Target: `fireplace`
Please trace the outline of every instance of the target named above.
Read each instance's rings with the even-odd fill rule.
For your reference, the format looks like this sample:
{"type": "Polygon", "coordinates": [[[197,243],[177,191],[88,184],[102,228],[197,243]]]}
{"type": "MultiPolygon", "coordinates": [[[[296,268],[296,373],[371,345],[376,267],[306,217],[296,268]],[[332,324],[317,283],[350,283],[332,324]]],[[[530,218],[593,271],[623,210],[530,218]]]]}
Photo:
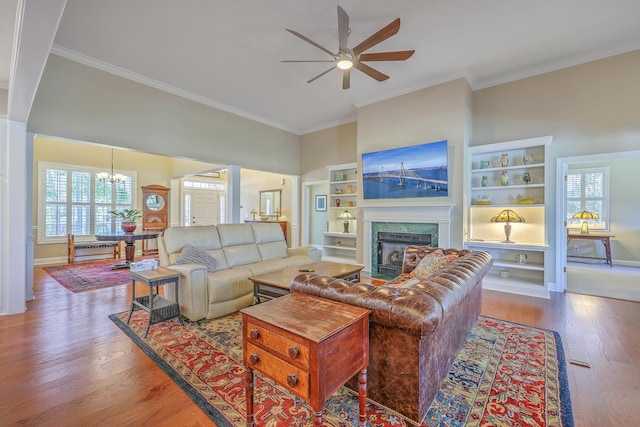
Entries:
{"type": "MultiPolygon", "coordinates": [[[[442,204],[443,205],[431,204],[427,206],[374,206],[362,208],[363,218],[363,262],[365,266],[365,270],[375,277],[390,278],[394,277],[394,273],[378,273],[378,233],[425,235],[429,235],[411,244],[427,244],[433,247],[450,247],[450,241],[451,211],[454,205],[442,204]]],[[[397,264],[397,253],[392,255],[391,252],[400,250],[404,251],[404,246],[398,246],[382,257],[390,257],[397,264]]],[[[408,245],[410,243],[401,241],[400,244],[408,245]]],[[[400,269],[402,258],[400,257],[400,269]]]]}
{"type": "Polygon", "coordinates": [[[377,232],[377,273],[384,275],[396,276],[402,273],[402,266],[404,251],[406,247],[411,245],[422,246],[431,246],[431,234],[400,233],[396,232],[377,232]]]}

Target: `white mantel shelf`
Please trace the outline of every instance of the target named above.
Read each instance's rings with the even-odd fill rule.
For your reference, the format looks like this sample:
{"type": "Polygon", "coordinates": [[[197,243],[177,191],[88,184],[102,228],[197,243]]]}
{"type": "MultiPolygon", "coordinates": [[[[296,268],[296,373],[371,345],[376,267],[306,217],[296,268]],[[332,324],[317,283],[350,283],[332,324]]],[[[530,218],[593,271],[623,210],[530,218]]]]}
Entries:
{"type": "Polygon", "coordinates": [[[365,266],[365,270],[371,271],[371,245],[372,223],[381,222],[414,223],[429,223],[438,225],[438,245],[441,247],[450,247],[450,236],[451,214],[452,208],[456,205],[450,204],[436,204],[434,205],[408,206],[378,206],[362,207],[363,219],[363,259],[365,266]]]}

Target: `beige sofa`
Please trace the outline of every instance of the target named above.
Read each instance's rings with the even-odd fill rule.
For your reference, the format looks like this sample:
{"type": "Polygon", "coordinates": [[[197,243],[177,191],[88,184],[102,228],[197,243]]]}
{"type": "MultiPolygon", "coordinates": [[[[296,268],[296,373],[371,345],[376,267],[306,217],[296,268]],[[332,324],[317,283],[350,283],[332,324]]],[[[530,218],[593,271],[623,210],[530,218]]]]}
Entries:
{"type": "MultiPolygon", "coordinates": [[[[192,321],[219,317],[239,310],[252,304],[253,300],[253,284],[247,277],[279,270],[290,266],[307,264],[316,261],[316,249],[311,247],[288,248],[279,223],[263,224],[222,224],[214,226],[169,227],[158,241],[160,265],[180,272],[179,301],[181,313],[192,321]],[[199,264],[176,264],[181,252],[187,244],[202,250],[214,257],[218,265],[214,272],[208,272],[206,266],[199,264]]],[[[170,300],[174,294],[173,285],[166,285],[165,294],[170,300]]]]}

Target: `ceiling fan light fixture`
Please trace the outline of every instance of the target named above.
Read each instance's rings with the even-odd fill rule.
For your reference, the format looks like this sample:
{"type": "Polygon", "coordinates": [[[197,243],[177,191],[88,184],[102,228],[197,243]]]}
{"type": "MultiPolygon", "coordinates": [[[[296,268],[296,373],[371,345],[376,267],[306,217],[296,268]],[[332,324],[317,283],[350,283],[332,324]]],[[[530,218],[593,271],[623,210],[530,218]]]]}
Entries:
{"type": "Polygon", "coordinates": [[[347,70],[352,68],[354,64],[352,60],[348,57],[347,56],[343,56],[338,59],[338,61],[336,65],[337,67],[343,70],[347,70]]]}

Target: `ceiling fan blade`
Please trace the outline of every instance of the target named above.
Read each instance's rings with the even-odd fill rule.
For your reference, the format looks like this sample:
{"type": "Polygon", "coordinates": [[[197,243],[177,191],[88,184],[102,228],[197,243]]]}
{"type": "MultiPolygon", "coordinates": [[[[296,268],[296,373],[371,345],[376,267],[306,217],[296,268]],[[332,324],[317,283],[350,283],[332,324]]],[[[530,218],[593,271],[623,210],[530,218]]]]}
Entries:
{"type": "Polygon", "coordinates": [[[315,62],[313,63],[320,62],[325,63],[330,62],[334,62],[334,60],[283,60],[280,62],[285,63],[300,63],[315,62]]]}
{"type": "Polygon", "coordinates": [[[394,35],[399,31],[400,25],[400,18],[398,18],[368,38],[352,49],[354,54],[356,56],[374,46],[394,35]]]}
{"type": "Polygon", "coordinates": [[[333,57],[335,57],[335,54],[322,46],[303,35],[293,30],[287,29],[285,30],[289,32],[305,41],[323,51],[327,53],[333,57]]]}
{"type": "Polygon", "coordinates": [[[416,50],[407,50],[405,51],[384,52],[365,54],[361,54],[358,61],[392,61],[405,60],[411,57],[416,50]]]}
{"type": "Polygon", "coordinates": [[[310,83],[321,77],[336,68],[335,66],[334,66],[318,75],[307,81],[307,83],[310,83]]]}
{"type": "Polygon", "coordinates": [[[347,70],[343,70],[343,80],[342,89],[345,90],[350,88],[350,69],[345,69],[347,70]]]}
{"type": "Polygon", "coordinates": [[[386,75],[361,62],[359,62],[354,65],[354,67],[378,81],[382,81],[386,80],[390,77],[386,75]]]}
{"type": "Polygon", "coordinates": [[[347,51],[348,47],[349,25],[349,17],[347,13],[339,5],[337,6],[338,22],[339,48],[340,52],[347,51]]]}

